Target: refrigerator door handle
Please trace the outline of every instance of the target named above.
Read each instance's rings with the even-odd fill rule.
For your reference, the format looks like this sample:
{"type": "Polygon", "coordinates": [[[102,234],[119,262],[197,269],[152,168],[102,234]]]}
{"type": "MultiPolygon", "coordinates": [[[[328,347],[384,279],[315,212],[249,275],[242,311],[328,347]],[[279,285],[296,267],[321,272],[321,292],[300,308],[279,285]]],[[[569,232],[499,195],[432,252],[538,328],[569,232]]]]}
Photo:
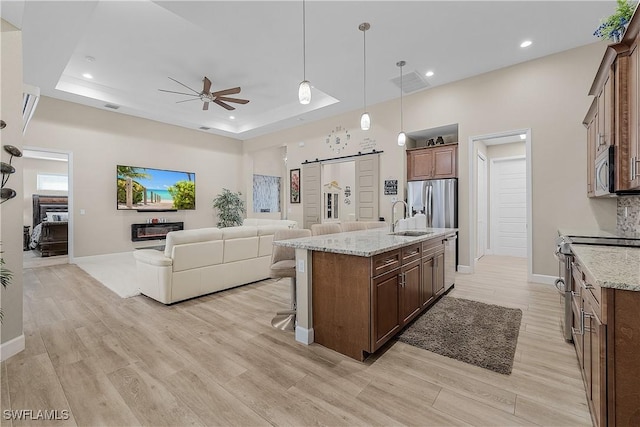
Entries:
{"type": "Polygon", "coordinates": [[[433,187],[432,183],[429,183],[427,189],[427,198],[425,202],[428,207],[427,225],[429,228],[433,227],[433,187]]]}

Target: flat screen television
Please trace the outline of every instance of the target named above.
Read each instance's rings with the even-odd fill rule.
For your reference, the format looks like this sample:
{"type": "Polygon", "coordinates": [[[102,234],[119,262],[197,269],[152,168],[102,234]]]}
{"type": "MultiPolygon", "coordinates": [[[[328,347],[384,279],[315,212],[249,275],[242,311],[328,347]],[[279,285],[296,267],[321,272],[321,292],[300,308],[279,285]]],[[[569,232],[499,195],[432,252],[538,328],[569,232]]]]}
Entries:
{"type": "Polygon", "coordinates": [[[120,165],[117,165],[117,210],[154,211],[195,210],[195,173],[120,165]]]}

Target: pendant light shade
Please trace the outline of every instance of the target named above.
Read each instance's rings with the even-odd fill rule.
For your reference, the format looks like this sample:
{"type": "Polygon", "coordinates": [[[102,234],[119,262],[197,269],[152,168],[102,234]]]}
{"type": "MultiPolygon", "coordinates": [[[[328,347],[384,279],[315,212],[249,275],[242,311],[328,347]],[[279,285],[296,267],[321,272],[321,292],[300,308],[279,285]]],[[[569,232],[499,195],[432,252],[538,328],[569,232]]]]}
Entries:
{"type": "Polygon", "coordinates": [[[371,120],[369,113],[366,110],[366,31],[370,29],[370,25],[367,21],[359,25],[359,30],[363,32],[363,95],[364,103],[363,113],[360,122],[361,130],[370,130],[371,120]]]}
{"type": "Polygon", "coordinates": [[[299,88],[298,95],[300,104],[301,104],[305,105],[310,103],[311,99],[311,88],[310,83],[306,80],[305,80],[300,83],[299,88]]]}
{"type": "Polygon", "coordinates": [[[407,63],[404,61],[400,61],[395,64],[400,68],[400,114],[401,130],[398,135],[397,142],[399,146],[404,146],[406,143],[406,135],[403,129],[403,106],[402,102],[403,98],[403,83],[402,76],[403,78],[402,67],[407,63]]]}
{"type": "Polygon", "coordinates": [[[302,1],[303,8],[303,81],[300,83],[298,92],[299,102],[304,105],[309,104],[311,100],[311,87],[309,81],[306,80],[306,11],[305,0],[302,1]]]}
{"type": "Polygon", "coordinates": [[[397,142],[399,146],[404,146],[406,143],[406,135],[402,130],[398,135],[397,142]]]}
{"type": "Polygon", "coordinates": [[[368,112],[364,112],[361,117],[360,124],[362,130],[368,130],[370,129],[371,121],[370,116],[368,112]]]}

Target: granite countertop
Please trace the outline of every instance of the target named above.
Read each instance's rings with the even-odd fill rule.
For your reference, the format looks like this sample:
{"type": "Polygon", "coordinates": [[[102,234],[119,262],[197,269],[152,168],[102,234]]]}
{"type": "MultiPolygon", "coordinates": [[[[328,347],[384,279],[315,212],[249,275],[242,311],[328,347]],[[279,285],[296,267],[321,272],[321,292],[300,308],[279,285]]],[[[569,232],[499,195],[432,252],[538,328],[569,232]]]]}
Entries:
{"type": "Polygon", "coordinates": [[[640,248],[586,245],[571,244],[571,249],[575,256],[601,287],[606,288],[612,288],[621,290],[640,291],[640,248]]]}
{"type": "Polygon", "coordinates": [[[640,238],[640,233],[634,232],[621,232],[617,231],[613,232],[603,230],[595,228],[590,228],[578,229],[567,227],[559,227],[558,230],[558,236],[594,237],[619,238],[633,238],[637,239],[640,238]]]}
{"type": "Polygon", "coordinates": [[[368,257],[415,243],[445,236],[457,232],[456,228],[427,228],[428,234],[417,236],[408,236],[392,235],[387,229],[374,229],[330,234],[279,241],[274,241],[274,245],[310,250],[368,257]]]}

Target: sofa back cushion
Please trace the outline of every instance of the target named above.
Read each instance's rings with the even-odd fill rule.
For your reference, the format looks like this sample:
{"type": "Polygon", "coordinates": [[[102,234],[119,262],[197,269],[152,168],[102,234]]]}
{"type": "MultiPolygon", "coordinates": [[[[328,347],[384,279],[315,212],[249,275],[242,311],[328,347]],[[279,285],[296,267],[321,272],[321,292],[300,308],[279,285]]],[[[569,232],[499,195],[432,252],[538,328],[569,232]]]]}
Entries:
{"type": "Polygon", "coordinates": [[[259,236],[258,238],[258,228],[253,226],[240,226],[234,227],[223,228],[224,252],[223,262],[225,263],[258,257],[259,236]]]}
{"type": "Polygon", "coordinates": [[[285,226],[288,228],[297,228],[297,221],[291,220],[270,219],[264,218],[245,218],[243,221],[243,225],[248,226],[261,226],[268,225],[285,226]]]}
{"type": "Polygon", "coordinates": [[[222,239],[223,235],[222,230],[215,228],[202,228],[200,229],[175,231],[169,232],[166,237],[165,248],[165,252],[164,250],[165,257],[174,258],[173,254],[173,250],[176,245],[181,245],[189,243],[196,243],[222,239]]]}
{"type": "Polygon", "coordinates": [[[211,240],[211,241],[192,243],[174,246],[173,251],[173,271],[176,272],[219,264],[223,263],[224,244],[224,240],[211,240]]]}

